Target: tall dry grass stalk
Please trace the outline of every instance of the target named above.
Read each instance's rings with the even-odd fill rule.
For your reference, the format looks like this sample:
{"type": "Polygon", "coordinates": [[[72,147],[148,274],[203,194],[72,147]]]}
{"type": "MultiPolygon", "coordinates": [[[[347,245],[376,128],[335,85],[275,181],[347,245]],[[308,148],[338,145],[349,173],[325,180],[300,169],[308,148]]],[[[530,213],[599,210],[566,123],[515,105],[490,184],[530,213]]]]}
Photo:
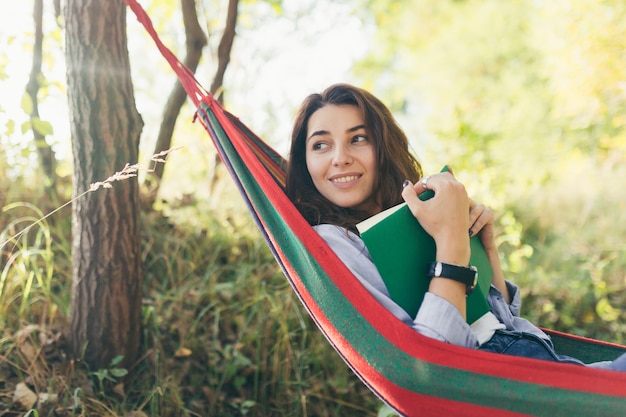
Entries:
{"type": "MultiPolygon", "coordinates": [[[[98,190],[101,188],[113,188],[112,182],[123,181],[137,176],[141,167],[140,164],[132,164],[127,163],[123,169],[115,173],[104,180],[90,184],[90,188],[43,216],[33,222],[20,231],[4,240],[0,240],[0,252],[8,244],[12,242],[16,244],[19,239],[33,228],[48,218],[87,194],[98,190]]],[[[157,163],[165,163],[169,154],[182,148],[182,145],[165,150],[153,155],[150,160],[153,163],[151,168],[146,169],[146,173],[154,172],[157,163]]],[[[5,212],[14,207],[14,204],[1,208],[5,212]]]]}

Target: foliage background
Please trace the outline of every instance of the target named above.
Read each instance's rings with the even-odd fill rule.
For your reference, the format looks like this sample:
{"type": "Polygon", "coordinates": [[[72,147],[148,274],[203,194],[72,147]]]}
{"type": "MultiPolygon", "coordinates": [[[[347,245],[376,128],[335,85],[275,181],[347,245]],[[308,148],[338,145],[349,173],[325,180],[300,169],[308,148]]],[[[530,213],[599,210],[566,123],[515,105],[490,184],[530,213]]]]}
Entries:
{"type": "MultiPolygon", "coordinates": [[[[242,2],[232,64],[225,78],[226,106],[278,150],[285,149],[294,112],[304,96],[339,81],[365,86],[388,103],[407,132],[426,172],[435,172],[449,162],[475,199],[486,203],[497,212],[501,252],[507,276],[523,287],[524,315],[542,326],[624,344],[626,339],[626,256],[623,240],[626,230],[625,154],[626,150],[626,2],[621,0],[439,0],[346,0],[339,2],[242,2]]],[[[150,415],[302,415],[375,414],[380,404],[345,367],[307,317],[268,253],[201,128],[188,122],[194,110],[186,106],[173,141],[185,148],[170,155],[158,204],[143,214],[145,280],[143,358],[123,393],[110,394],[118,379],[103,370],[57,367],[54,355],[42,356],[43,348],[62,352],[62,330],[69,306],[70,265],[69,210],[64,209],[30,232],[17,246],[3,247],[0,268],[1,388],[12,395],[16,380],[27,380],[41,392],[57,392],[69,402],[80,400],[82,413],[121,415],[135,409],[150,415]]],[[[60,194],[51,198],[39,170],[24,93],[30,62],[32,28],[27,8],[0,31],[0,116],[0,241],[69,200],[71,179],[61,28],[48,11],[45,17],[44,88],[40,93],[41,117],[59,161],[60,194]]],[[[139,109],[146,123],[141,148],[146,162],[151,155],[161,110],[174,77],[131,15],[128,25],[133,75],[139,109]]],[[[179,12],[175,3],[157,0],[144,2],[165,42],[178,52],[184,49],[179,12]]],[[[210,42],[197,77],[208,86],[225,6],[219,0],[197,2],[210,42]]],[[[0,397],[0,409],[12,407],[10,394],[0,397]]]]}

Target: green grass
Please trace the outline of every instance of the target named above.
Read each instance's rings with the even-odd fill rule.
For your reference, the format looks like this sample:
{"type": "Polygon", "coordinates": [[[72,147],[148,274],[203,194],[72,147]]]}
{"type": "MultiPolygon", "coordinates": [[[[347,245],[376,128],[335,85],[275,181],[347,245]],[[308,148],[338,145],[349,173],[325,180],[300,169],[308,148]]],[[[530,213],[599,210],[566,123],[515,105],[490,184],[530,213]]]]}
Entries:
{"type": "MultiPolygon", "coordinates": [[[[3,248],[3,289],[0,293],[1,317],[5,322],[0,348],[0,409],[9,410],[16,415],[25,415],[29,410],[12,402],[17,384],[24,381],[33,392],[57,395],[57,399],[37,407],[39,415],[78,416],[96,415],[125,416],[140,411],[150,416],[298,416],[375,415],[381,403],[350,371],[309,318],[246,213],[230,211],[228,219],[197,202],[196,206],[167,209],[173,215],[168,218],[156,212],[142,214],[142,232],[145,280],[142,308],[144,325],[140,358],[120,385],[119,371],[114,364],[108,369],[87,369],[84,363],[67,360],[63,343],[71,283],[69,226],[68,215],[49,218],[35,226],[19,240],[3,248]],[[194,211],[194,225],[177,223],[173,218],[185,218],[194,211]]],[[[11,219],[4,231],[5,238],[43,215],[34,205],[18,204],[2,214],[3,219],[11,219]]]]}

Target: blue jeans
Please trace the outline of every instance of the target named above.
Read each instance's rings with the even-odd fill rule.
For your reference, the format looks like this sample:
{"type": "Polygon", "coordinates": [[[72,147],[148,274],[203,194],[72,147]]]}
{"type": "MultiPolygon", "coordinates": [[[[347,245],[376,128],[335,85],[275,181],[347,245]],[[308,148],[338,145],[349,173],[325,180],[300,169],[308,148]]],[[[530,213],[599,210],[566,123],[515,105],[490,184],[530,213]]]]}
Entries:
{"type": "MultiPolygon", "coordinates": [[[[551,342],[541,338],[533,334],[516,331],[498,330],[490,340],[479,347],[480,350],[491,352],[557,362],[574,364],[579,365],[586,365],[578,359],[556,353],[551,342]]],[[[626,372],[626,353],[612,361],[609,361],[587,364],[587,366],[603,369],[626,372]]]]}
{"type": "Polygon", "coordinates": [[[581,365],[585,364],[579,360],[565,355],[556,354],[552,343],[533,334],[516,331],[501,330],[497,330],[491,339],[479,347],[480,350],[491,352],[537,359],[581,365]]]}

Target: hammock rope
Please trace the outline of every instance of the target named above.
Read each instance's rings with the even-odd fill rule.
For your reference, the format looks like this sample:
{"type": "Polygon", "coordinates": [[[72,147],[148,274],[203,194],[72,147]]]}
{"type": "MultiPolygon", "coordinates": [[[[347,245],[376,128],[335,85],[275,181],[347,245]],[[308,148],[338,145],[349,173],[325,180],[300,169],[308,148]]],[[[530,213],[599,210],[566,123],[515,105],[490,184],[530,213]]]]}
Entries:
{"type": "MultiPolygon", "coordinates": [[[[304,219],[284,193],[285,160],[235,116],[227,112],[197,81],[194,75],[160,40],[148,16],[136,0],[125,0],[176,74],[196,108],[195,118],[204,126],[240,192],[269,247],[296,294],[320,330],[354,373],[383,401],[401,414],[408,416],[430,416],[453,415],[482,417],[486,415],[508,416],[609,416],[626,415],[626,374],[571,365],[489,353],[438,342],[419,334],[394,317],[391,313],[378,303],[304,219]]],[[[613,358],[626,351],[626,347],[549,330],[559,351],[589,362],[613,358]]]]}

